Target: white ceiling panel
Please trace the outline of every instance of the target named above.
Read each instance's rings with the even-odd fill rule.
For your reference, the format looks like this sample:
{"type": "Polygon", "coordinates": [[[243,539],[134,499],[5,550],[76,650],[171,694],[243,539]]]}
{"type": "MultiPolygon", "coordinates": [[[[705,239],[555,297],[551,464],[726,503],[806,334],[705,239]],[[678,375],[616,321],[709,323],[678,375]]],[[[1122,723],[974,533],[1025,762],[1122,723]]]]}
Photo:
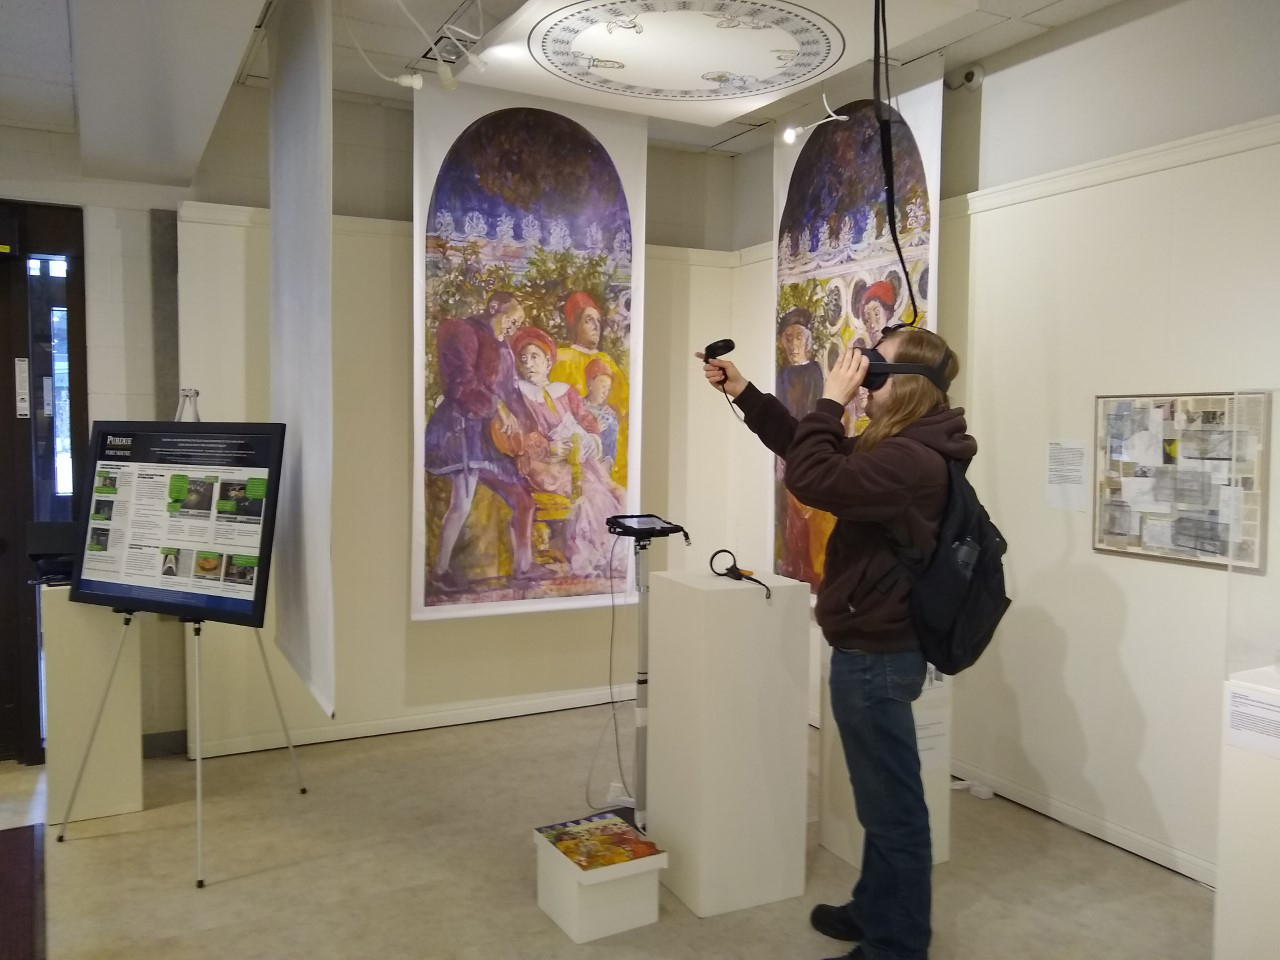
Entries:
{"type": "Polygon", "coordinates": [[[75,107],[72,69],[69,18],[66,0],[0,0],[0,124],[60,132],[75,132],[75,107]]]}
{"type": "Polygon", "coordinates": [[[979,0],[979,5],[982,10],[997,14],[1006,17],[1018,18],[1024,17],[1053,3],[1056,0],[979,0]]]}
{"type": "Polygon", "coordinates": [[[1018,20],[1010,19],[947,47],[944,52],[947,69],[972,63],[982,58],[1043,34],[1046,28],[1018,20]]]}
{"type": "Polygon", "coordinates": [[[261,0],[220,0],[216,3],[164,0],[73,0],[70,10],[82,167],[87,176],[175,185],[189,185],[251,39],[263,4],[261,0]]]}
{"type": "Polygon", "coordinates": [[[917,38],[904,43],[896,44],[890,52],[892,59],[902,63],[906,63],[939,50],[988,28],[1003,22],[1004,18],[996,14],[978,10],[965,14],[941,28],[931,31],[917,38]]]}
{"type": "Polygon", "coordinates": [[[61,133],[74,133],[76,129],[74,90],[71,84],[51,83],[15,77],[0,76],[0,124],[61,133]]]}
{"type": "Polygon", "coordinates": [[[42,82],[70,84],[71,80],[71,54],[69,24],[66,0],[3,0],[0,4],[0,76],[19,77],[42,82]]]}
{"type": "Polygon", "coordinates": [[[651,143],[675,149],[694,150],[711,150],[734,155],[752,150],[770,140],[774,131],[774,124],[764,121],[750,123],[733,121],[714,127],[656,118],[649,121],[649,138],[651,143]]]}
{"type": "Polygon", "coordinates": [[[1064,25],[1114,4],[1119,0],[1059,0],[1026,17],[1027,21],[1046,27],[1055,27],[1064,25]]]}

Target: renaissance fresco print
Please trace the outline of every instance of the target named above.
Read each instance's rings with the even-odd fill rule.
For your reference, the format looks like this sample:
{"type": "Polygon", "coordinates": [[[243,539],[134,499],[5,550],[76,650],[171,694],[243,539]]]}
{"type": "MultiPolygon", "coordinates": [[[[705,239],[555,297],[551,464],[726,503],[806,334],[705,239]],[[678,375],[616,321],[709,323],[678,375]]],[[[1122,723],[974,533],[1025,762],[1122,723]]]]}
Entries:
{"type": "MultiPolygon", "coordinates": [[[[793,170],[780,219],[777,258],[776,395],[798,419],[811,412],[822,395],[827,374],[845,346],[875,346],[884,327],[900,322],[932,329],[931,304],[931,209],[924,159],[909,124],[888,104],[882,106],[891,122],[896,210],[888,211],[879,130],[874,101],[860,99],[834,111],[847,119],[819,124],[801,149],[793,170]],[[905,273],[889,228],[889,216],[894,216],[905,262],[905,273]],[[916,299],[914,312],[907,281],[916,299]]],[[[777,574],[809,583],[816,590],[822,576],[826,544],[835,522],[833,516],[801,504],[785,490],[783,462],[775,464],[774,560],[777,574]]],[[[852,436],[866,426],[866,391],[861,389],[845,413],[846,431],[852,436]]]]}
{"type": "Polygon", "coordinates": [[[547,110],[520,107],[497,110],[471,123],[452,144],[436,177],[425,226],[425,306],[422,366],[422,424],[421,597],[425,616],[466,615],[466,609],[502,612],[492,605],[607,596],[625,591],[630,552],[607,533],[605,518],[630,511],[629,485],[638,473],[630,455],[632,416],[632,230],[624,186],[604,145],[575,120],[547,110]]]}

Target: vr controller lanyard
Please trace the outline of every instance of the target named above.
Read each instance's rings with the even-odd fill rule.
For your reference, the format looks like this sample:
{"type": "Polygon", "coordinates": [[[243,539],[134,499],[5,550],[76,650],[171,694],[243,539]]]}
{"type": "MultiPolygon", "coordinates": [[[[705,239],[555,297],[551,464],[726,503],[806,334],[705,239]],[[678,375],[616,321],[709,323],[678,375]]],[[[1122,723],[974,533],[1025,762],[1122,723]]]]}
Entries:
{"type": "Polygon", "coordinates": [[[715,552],[710,559],[710,568],[716,576],[724,577],[738,581],[748,581],[765,588],[766,600],[771,600],[772,594],[771,589],[767,585],[755,578],[750,570],[743,570],[738,567],[735,555],[729,549],[722,549],[715,552]],[[722,555],[727,555],[730,560],[729,566],[724,570],[716,570],[715,560],[722,555]]]}

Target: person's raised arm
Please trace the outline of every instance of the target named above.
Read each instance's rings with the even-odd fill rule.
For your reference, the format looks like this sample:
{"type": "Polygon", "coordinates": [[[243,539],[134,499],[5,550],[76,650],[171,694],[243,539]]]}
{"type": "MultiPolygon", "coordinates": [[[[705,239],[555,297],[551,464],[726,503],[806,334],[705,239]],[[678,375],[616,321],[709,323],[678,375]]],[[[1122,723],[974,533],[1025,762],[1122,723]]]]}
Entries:
{"type": "Polygon", "coordinates": [[[919,460],[903,441],[890,438],[871,454],[850,456],[850,445],[844,434],[841,415],[865,380],[869,362],[859,349],[845,349],[826,378],[824,392],[814,411],[799,424],[787,461],[786,487],[799,502],[849,520],[887,521],[896,517],[909,505],[919,484],[919,460]]]}

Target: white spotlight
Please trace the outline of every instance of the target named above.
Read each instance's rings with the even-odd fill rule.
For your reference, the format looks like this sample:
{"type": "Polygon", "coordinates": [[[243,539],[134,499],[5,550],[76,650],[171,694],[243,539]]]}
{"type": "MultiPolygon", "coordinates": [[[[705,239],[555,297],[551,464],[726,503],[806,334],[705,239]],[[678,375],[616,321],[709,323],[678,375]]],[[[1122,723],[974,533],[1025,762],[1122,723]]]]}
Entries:
{"type": "Polygon", "coordinates": [[[469,50],[464,50],[464,54],[467,62],[472,68],[478,72],[484,72],[487,66],[484,60],[479,56],[469,50]]]}
{"type": "Polygon", "coordinates": [[[798,137],[803,131],[804,128],[789,127],[784,130],[782,137],[785,143],[789,145],[795,143],[798,137]]]}
{"type": "Polygon", "coordinates": [[[421,75],[416,73],[410,74],[402,74],[394,78],[395,81],[398,85],[416,90],[422,89],[423,83],[423,79],[421,75]]]}
{"type": "Polygon", "coordinates": [[[448,91],[452,91],[456,89],[458,84],[449,65],[442,60],[438,61],[436,69],[442,88],[448,91]]]}

